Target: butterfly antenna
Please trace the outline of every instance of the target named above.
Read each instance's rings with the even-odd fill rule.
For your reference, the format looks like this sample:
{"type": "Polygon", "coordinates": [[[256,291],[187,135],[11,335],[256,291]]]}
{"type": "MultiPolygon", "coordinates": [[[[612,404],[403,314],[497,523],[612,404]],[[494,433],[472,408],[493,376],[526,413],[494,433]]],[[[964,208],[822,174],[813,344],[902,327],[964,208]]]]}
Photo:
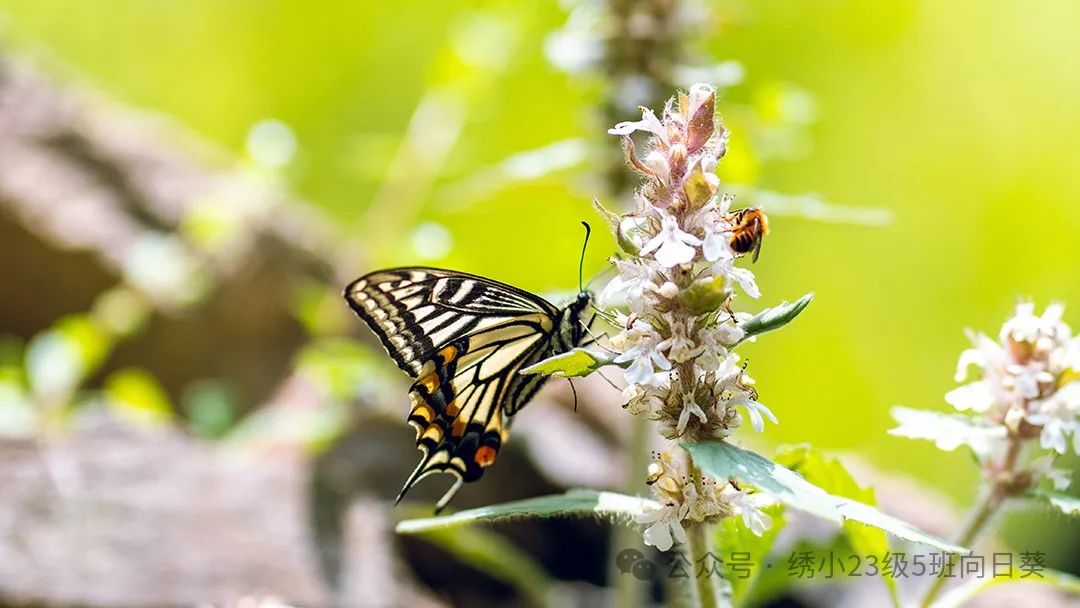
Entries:
{"type": "Polygon", "coordinates": [[[570,385],[574,399],[574,412],[576,413],[578,410],[578,396],[573,382],[571,378],[567,377],[567,379],[570,385]]]}
{"type": "Polygon", "coordinates": [[[583,267],[585,254],[589,238],[591,234],[591,227],[587,222],[583,221],[581,222],[585,229],[585,237],[579,261],[579,292],[584,291],[583,274],[583,267]]]}

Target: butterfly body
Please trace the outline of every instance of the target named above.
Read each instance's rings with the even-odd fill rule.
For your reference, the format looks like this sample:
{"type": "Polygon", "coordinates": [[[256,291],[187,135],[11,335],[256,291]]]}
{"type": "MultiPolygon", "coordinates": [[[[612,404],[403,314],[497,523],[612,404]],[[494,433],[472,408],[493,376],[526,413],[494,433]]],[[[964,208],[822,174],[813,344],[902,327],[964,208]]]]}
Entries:
{"type": "Polygon", "coordinates": [[[434,268],[410,267],[372,272],[358,279],[345,288],[344,295],[350,306],[377,336],[393,360],[414,380],[409,392],[411,403],[408,423],[414,428],[422,459],[398,495],[398,501],[422,477],[439,472],[454,475],[458,480],[437,505],[441,510],[463,483],[475,481],[491,466],[507,437],[513,416],[532,398],[548,377],[519,374],[519,370],[580,345],[586,334],[582,316],[592,299],[586,291],[562,309],[526,291],[476,275],[434,268]]]}

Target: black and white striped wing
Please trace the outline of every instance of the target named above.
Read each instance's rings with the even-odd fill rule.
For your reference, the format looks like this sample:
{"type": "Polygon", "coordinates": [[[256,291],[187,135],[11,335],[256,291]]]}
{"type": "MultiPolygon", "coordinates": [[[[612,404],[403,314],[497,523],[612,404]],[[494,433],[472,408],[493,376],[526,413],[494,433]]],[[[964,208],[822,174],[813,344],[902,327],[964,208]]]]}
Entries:
{"type": "Polygon", "coordinates": [[[520,289],[478,276],[439,269],[416,267],[377,271],[361,277],[346,287],[344,295],[350,306],[369,326],[380,339],[389,354],[403,371],[416,378],[425,362],[441,347],[456,337],[486,328],[505,320],[527,315],[539,314],[554,318],[559,314],[558,309],[543,299],[520,289]]]}
{"type": "Polygon", "coordinates": [[[459,480],[437,505],[442,508],[463,482],[479,480],[485,468],[491,465],[507,436],[512,415],[528,401],[544,381],[544,376],[523,376],[517,371],[548,356],[552,348],[552,336],[560,311],[545,300],[513,287],[474,275],[429,268],[406,268],[374,272],[347,286],[345,296],[353,310],[371,327],[395,362],[415,380],[410,390],[412,406],[407,422],[415,428],[422,459],[406,483],[398,499],[420,479],[434,472],[452,473],[459,480]]]}

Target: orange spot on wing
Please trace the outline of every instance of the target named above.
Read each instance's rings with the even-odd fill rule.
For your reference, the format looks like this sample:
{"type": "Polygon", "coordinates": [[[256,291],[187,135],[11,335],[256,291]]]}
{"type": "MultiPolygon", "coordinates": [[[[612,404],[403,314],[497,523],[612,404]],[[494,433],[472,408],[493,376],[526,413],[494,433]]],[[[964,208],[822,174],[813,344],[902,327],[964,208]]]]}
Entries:
{"type": "Polygon", "coordinates": [[[456,403],[456,401],[453,401],[447,405],[444,411],[446,415],[452,417],[457,415],[460,411],[460,407],[456,403]]]}
{"type": "Polygon", "coordinates": [[[459,437],[463,435],[465,430],[466,425],[466,421],[463,419],[456,419],[453,423],[451,429],[451,436],[455,437],[459,437]]]}
{"type": "Polygon", "coordinates": [[[456,358],[458,353],[458,349],[454,345],[450,345],[437,352],[437,354],[442,360],[443,365],[448,364],[452,360],[456,358]]]}
{"type": "Polygon", "coordinates": [[[494,463],[497,453],[496,449],[490,446],[486,445],[480,447],[476,452],[474,458],[475,462],[481,467],[487,467],[494,463]]]}

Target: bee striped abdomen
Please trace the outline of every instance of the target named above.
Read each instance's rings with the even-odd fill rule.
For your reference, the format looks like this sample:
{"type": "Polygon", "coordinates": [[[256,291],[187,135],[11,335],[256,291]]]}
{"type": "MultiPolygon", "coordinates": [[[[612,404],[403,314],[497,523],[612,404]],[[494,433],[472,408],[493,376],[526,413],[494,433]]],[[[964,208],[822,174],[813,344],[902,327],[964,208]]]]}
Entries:
{"type": "Polygon", "coordinates": [[[736,253],[741,254],[749,253],[754,248],[755,240],[751,234],[743,232],[732,237],[730,244],[732,248],[736,253]]]}
{"type": "Polygon", "coordinates": [[[766,215],[761,207],[751,207],[738,210],[727,215],[725,219],[730,227],[731,234],[729,244],[733,252],[740,256],[753,252],[753,262],[757,260],[764,237],[768,234],[768,224],[766,215]]]}

